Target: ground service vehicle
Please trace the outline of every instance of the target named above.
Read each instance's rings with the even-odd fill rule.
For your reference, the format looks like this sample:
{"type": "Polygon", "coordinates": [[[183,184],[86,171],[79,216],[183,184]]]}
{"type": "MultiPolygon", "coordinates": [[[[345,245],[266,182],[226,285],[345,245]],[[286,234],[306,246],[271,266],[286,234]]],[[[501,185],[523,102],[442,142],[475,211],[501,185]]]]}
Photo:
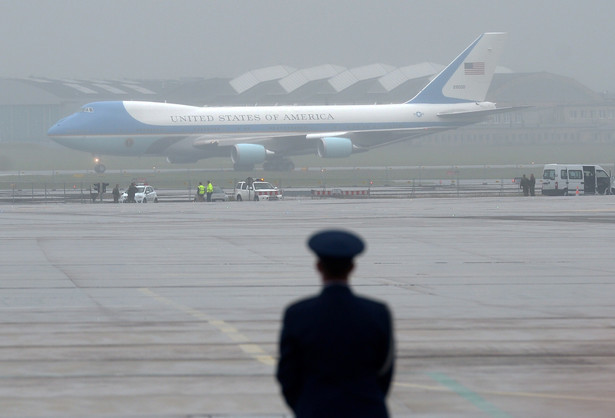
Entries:
{"type": "Polygon", "coordinates": [[[542,195],[568,195],[583,194],[611,194],[615,192],[612,178],[601,166],[593,164],[546,164],[543,169],[542,190],[542,195]]]}
{"type": "Polygon", "coordinates": [[[241,181],[236,184],[234,192],[235,199],[238,201],[249,200],[259,201],[260,200],[278,200],[282,199],[282,192],[270,183],[263,180],[264,179],[253,180],[249,178],[245,181],[241,181]]]}

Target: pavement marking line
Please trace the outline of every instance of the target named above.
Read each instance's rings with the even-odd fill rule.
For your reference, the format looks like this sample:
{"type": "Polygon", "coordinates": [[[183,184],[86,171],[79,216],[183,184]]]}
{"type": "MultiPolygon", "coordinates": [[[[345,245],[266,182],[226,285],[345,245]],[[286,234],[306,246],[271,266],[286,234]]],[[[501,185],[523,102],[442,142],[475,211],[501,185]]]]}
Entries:
{"type": "Polygon", "coordinates": [[[271,356],[267,355],[265,351],[257,344],[250,343],[249,338],[242,334],[234,327],[222,320],[211,317],[197,310],[175,302],[154,292],[148,288],[140,288],[139,291],[143,294],[156,300],[162,303],[203,321],[216,328],[236,343],[244,343],[237,345],[242,351],[257,361],[268,366],[272,366],[276,364],[275,359],[271,356]]]}
{"type": "Polygon", "coordinates": [[[500,410],[494,405],[485,400],[481,396],[467,388],[443,373],[427,373],[428,376],[443,386],[449,389],[467,400],[472,404],[492,417],[497,418],[511,418],[511,416],[500,410]]]}
{"type": "Polygon", "coordinates": [[[254,356],[255,359],[262,363],[270,366],[274,366],[276,365],[276,361],[273,357],[268,355],[263,355],[265,356],[254,356]]]}
{"type": "Polygon", "coordinates": [[[488,392],[480,392],[482,393],[495,395],[508,396],[526,397],[543,398],[551,399],[570,400],[587,401],[594,402],[606,402],[615,403],[615,398],[610,399],[608,398],[603,398],[587,397],[571,395],[544,394],[537,393],[515,392],[502,392],[490,391],[488,392]]]}
{"type": "Polygon", "coordinates": [[[433,386],[427,385],[413,384],[401,382],[394,382],[394,386],[398,386],[410,388],[421,389],[433,391],[439,391],[443,392],[446,391],[450,391],[449,389],[442,386],[433,386]]]}
{"type": "Polygon", "coordinates": [[[265,353],[262,348],[255,344],[241,344],[240,347],[244,352],[251,354],[265,354],[265,353]]]}
{"type": "Polygon", "coordinates": [[[249,339],[245,336],[241,334],[237,333],[232,333],[234,334],[228,334],[229,337],[234,341],[238,343],[250,342],[249,341],[249,339]]]}
{"type": "MultiPolygon", "coordinates": [[[[487,395],[492,395],[514,397],[543,398],[548,399],[573,400],[580,401],[615,403],[615,398],[602,398],[581,396],[553,394],[541,393],[519,392],[495,391],[479,391],[476,393],[487,395]]],[[[394,382],[395,385],[403,387],[427,390],[436,391],[448,391],[451,389],[441,386],[436,386],[413,384],[402,382],[394,382]]]]}

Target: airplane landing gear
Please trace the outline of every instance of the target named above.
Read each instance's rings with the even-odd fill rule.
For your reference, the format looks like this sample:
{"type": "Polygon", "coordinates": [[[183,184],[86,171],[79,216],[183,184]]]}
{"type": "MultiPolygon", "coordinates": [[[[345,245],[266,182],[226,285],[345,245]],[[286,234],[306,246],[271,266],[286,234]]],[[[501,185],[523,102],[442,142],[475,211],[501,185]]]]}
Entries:
{"type": "Polygon", "coordinates": [[[254,168],[254,164],[248,164],[240,165],[236,163],[234,165],[234,170],[237,171],[252,171],[254,168]]]}
{"type": "Polygon", "coordinates": [[[100,159],[99,157],[95,157],[94,160],[95,164],[94,169],[95,172],[100,174],[105,172],[106,168],[105,165],[102,164],[100,159]]]}
{"type": "Polygon", "coordinates": [[[295,168],[294,164],[290,159],[286,158],[274,158],[267,161],[263,164],[263,169],[267,171],[291,171],[295,168]]]}

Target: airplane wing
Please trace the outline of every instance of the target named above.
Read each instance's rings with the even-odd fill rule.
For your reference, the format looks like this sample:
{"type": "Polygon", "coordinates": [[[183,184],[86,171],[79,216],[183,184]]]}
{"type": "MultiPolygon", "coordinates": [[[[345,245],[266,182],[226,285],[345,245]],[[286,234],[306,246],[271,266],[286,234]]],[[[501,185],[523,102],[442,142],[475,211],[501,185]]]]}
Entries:
{"type": "Polygon", "coordinates": [[[374,149],[383,146],[414,139],[418,137],[427,135],[449,129],[438,127],[421,127],[415,128],[359,131],[349,132],[344,136],[351,139],[356,148],[355,151],[374,149]]]}
{"type": "Polygon", "coordinates": [[[198,148],[206,148],[213,145],[224,146],[231,146],[244,143],[252,143],[263,144],[271,142],[284,142],[296,140],[301,140],[305,141],[305,134],[291,134],[285,133],[281,134],[269,133],[251,133],[249,134],[207,134],[199,136],[193,140],[193,147],[198,148]]]}
{"type": "Polygon", "coordinates": [[[518,111],[533,107],[534,106],[517,106],[515,107],[503,107],[499,108],[478,110],[468,111],[461,111],[441,112],[436,115],[443,118],[458,118],[469,117],[467,118],[486,117],[495,114],[509,112],[518,111]]]}
{"type": "Polygon", "coordinates": [[[278,154],[287,156],[294,155],[301,155],[315,150],[317,141],[323,138],[331,137],[336,138],[349,138],[356,147],[355,152],[363,150],[364,151],[378,147],[408,140],[440,131],[447,128],[425,127],[419,128],[389,129],[335,132],[280,134],[264,133],[260,134],[212,135],[202,135],[193,140],[192,146],[199,149],[206,149],[213,146],[220,147],[231,147],[235,145],[248,143],[259,144],[278,154]]]}

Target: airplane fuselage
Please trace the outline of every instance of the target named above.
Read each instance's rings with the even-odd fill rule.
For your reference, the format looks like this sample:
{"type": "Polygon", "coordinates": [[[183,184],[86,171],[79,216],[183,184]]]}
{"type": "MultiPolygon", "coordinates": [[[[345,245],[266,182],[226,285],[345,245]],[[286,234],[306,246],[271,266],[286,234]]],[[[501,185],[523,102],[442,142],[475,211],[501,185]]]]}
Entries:
{"type": "Polygon", "coordinates": [[[156,155],[156,144],[177,137],[203,137],[205,145],[208,140],[217,145],[236,143],[238,138],[243,134],[251,136],[308,135],[313,132],[325,137],[328,132],[332,136],[355,131],[381,131],[426,128],[440,128],[449,129],[477,122],[485,118],[477,112],[477,118],[444,118],[438,115],[444,112],[469,112],[480,110],[494,109],[495,105],[489,102],[473,103],[460,103],[454,106],[438,104],[349,105],[343,106],[280,106],[258,107],[199,107],[165,103],[128,101],[124,102],[98,102],[83,106],[82,111],[61,120],[49,130],[49,136],[55,141],[68,147],[97,154],[118,155],[156,155]]]}

